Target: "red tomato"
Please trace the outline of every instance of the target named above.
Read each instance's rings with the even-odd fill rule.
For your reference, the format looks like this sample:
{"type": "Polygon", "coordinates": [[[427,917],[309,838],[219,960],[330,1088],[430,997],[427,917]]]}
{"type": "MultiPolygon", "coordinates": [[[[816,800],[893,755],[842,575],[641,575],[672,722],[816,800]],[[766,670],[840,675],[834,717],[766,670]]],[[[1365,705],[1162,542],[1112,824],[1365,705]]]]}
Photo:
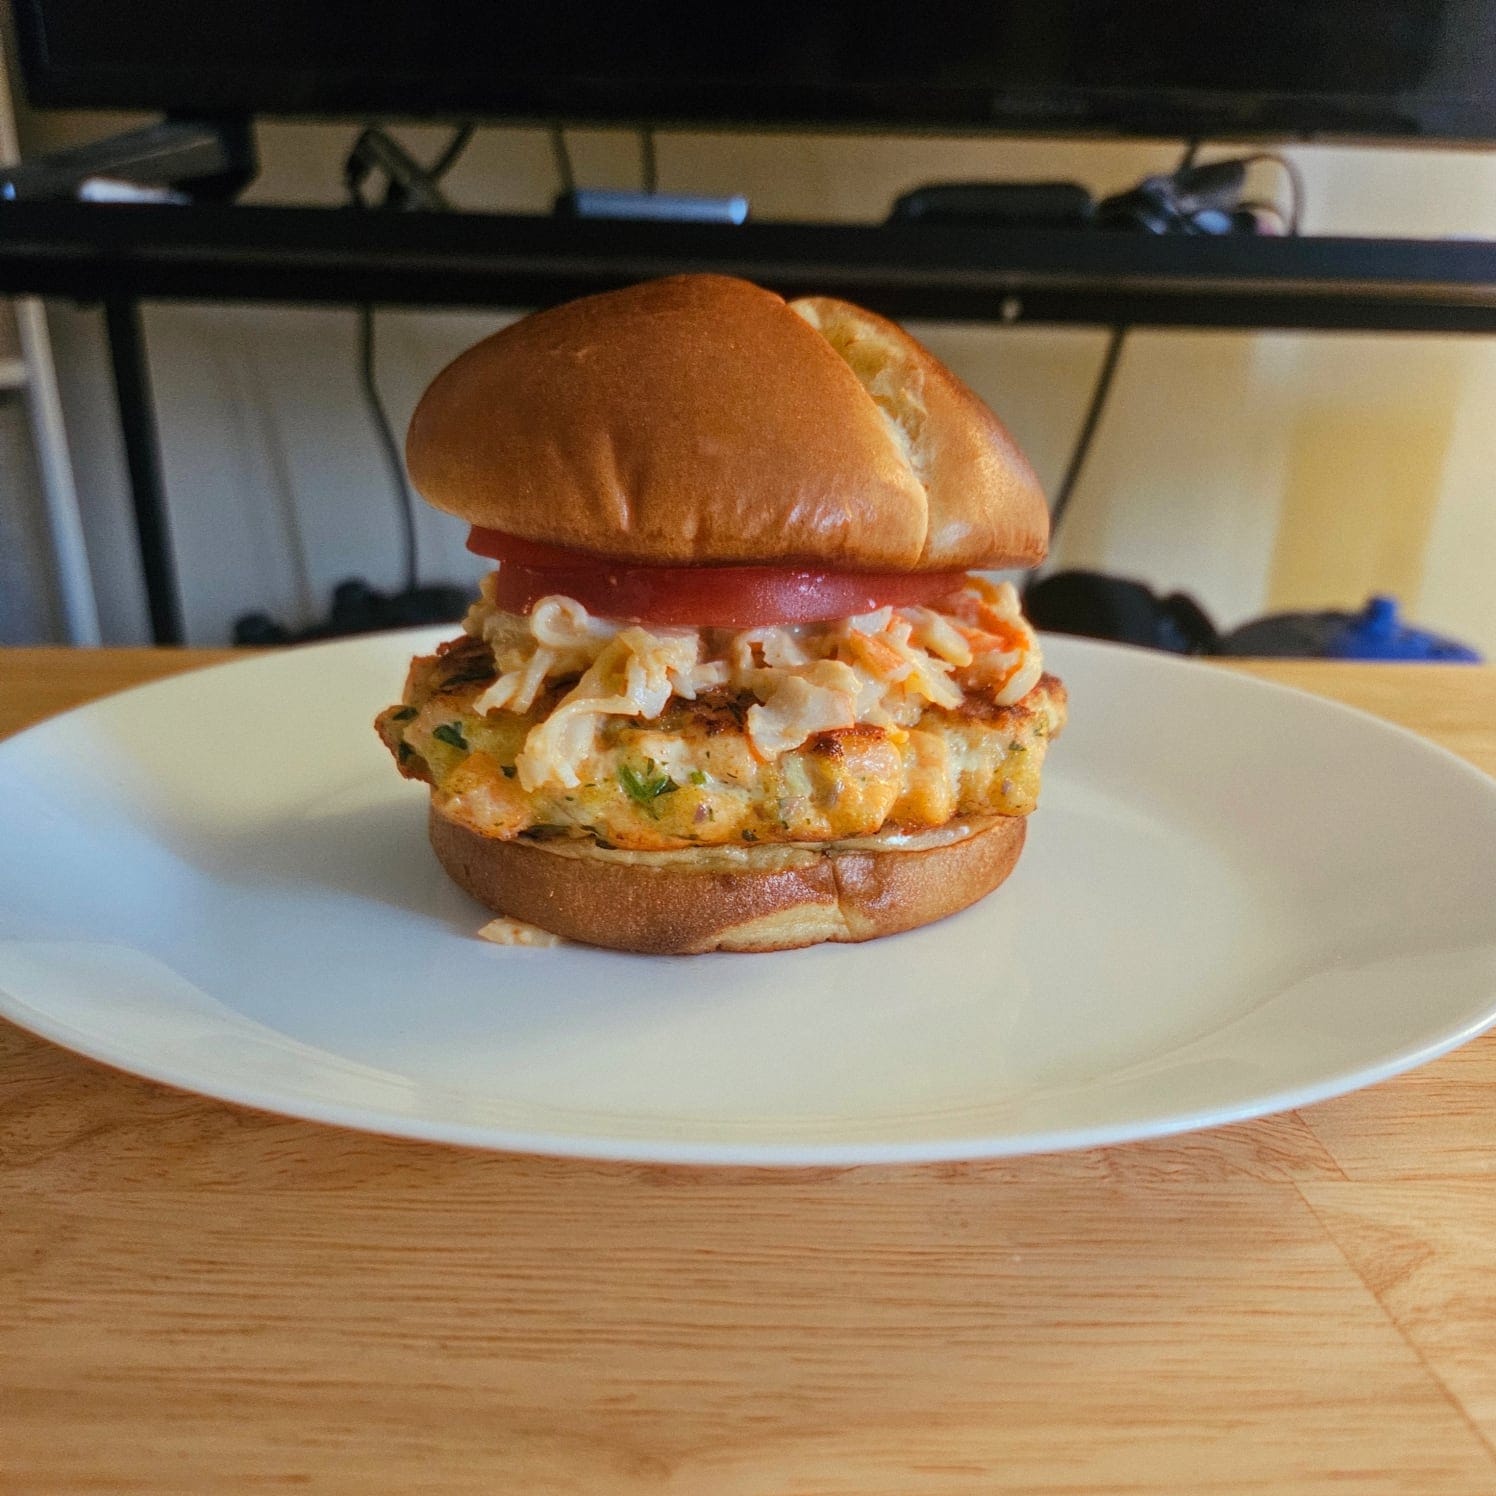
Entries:
{"type": "Polygon", "coordinates": [[[820,621],[867,613],[885,605],[908,606],[931,602],[955,590],[964,580],[964,573],[887,573],[829,572],[791,566],[647,566],[613,561],[581,551],[543,545],[474,526],[467,545],[471,552],[500,560],[495,593],[496,605],[510,612],[526,613],[542,596],[560,593],[574,598],[596,616],[669,625],[743,628],[763,625],[820,621]]]}

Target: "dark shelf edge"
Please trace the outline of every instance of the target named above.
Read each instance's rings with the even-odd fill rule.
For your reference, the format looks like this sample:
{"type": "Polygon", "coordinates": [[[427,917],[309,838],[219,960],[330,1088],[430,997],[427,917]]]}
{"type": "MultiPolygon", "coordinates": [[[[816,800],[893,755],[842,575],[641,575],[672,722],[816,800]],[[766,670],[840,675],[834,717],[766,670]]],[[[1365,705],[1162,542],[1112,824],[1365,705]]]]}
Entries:
{"type": "Polygon", "coordinates": [[[0,203],[0,291],[94,300],[112,298],[529,308],[654,275],[703,270],[742,274],[789,294],[813,291],[844,295],[896,316],[962,320],[1219,328],[1304,328],[1496,333],[1496,241],[1349,238],[1169,238],[1100,233],[754,222],[742,227],[583,222],[524,215],[363,213],[337,208],[143,206],[0,203]]]}

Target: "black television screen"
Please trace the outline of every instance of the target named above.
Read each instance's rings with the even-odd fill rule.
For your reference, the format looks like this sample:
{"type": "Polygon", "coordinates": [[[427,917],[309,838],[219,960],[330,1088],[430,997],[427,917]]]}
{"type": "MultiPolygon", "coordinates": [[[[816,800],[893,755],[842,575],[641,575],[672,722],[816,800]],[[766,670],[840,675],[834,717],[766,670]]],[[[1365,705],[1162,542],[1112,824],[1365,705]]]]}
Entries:
{"type": "Polygon", "coordinates": [[[644,5],[481,0],[15,0],[24,74],[31,100],[38,105],[144,108],[198,115],[229,112],[620,122],[1147,133],[1169,135],[1496,138],[1496,0],[931,0],[919,6],[865,0],[855,7],[802,0],[644,5]]]}

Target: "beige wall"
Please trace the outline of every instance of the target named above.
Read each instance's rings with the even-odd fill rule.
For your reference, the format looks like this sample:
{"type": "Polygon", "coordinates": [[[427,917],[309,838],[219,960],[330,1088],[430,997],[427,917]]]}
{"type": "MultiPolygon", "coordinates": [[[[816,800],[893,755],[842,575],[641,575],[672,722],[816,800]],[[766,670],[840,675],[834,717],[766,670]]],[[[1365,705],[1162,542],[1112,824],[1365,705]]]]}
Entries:
{"type": "MultiPolygon", "coordinates": [[[[1374,590],[1394,591],[1423,622],[1466,636],[1496,655],[1496,510],[1490,477],[1496,470],[1496,341],[1446,337],[1147,332],[1131,335],[1104,423],[1055,559],[1191,589],[1225,626],[1270,608],[1352,605],[1374,590]]],[[[338,312],[169,307],[148,316],[166,463],[195,637],[221,639],[233,614],[255,605],[304,616],[336,578],[354,571],[393,584],[396,568],[388,492],[354,392],[351,317],[338,312]]],[[[757,217],[879,218],[897,193],[923,180],[969,177],[1076,177],[1099,191],[1116,190],[1176,159],[1175,144],[668,134],[658,140],[663,188],[748,194],[757,217]]],[[[1293,152],[1306,177],[1308,232],[1496,235],[1496,155],[1303,147],[1293,152]]],[[[1105,338],[1092,330],[922,325],[916,330],[1004,414],[1050,486],[1059,479],[1105,338]]],[[[128,571],[115,440],[101,422],[98,339],[88,315],[57,309],[86,501],[99,509],[107,617],[116,637],[138,631],[138,598],[128,571]]],[[[483,130],[448,182],[461,207],[542,209],[556,190],[549,148],[541,131],[483,130]]],[[[269,123],[261,129],[263,168],[252,201],[336,202],[352,127],[269,123]]],[[[381,314],[381,376],[398,423],[439,363],[496,317],[398,312],[381,314]]],[[[636,142],[623,132],[579,131],[571,135],[579,180],[594,186],[637,183],[636,142]]],[[[449,523],[434,514],[422,520],[431,573],[468,574],[473,569],[449,523]]],[[[110,120],[30,121],[31,143],[112,125],[110,120]]],[[[402,132],[423,153],[435,152],[446,132],[422,127],[402,132]]]]}

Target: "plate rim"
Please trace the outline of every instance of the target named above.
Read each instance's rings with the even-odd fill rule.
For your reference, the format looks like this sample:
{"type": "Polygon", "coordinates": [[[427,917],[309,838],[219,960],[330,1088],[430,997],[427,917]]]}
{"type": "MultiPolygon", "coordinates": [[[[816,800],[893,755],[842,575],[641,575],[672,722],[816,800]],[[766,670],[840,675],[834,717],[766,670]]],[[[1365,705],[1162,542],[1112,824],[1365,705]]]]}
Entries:
{"type": "MultiPolygon", "coordinates": [[[[203,1074],[133,1053],[130,1044],[85,1030],[0,988],[0,1015],[25,1031],[108,1070],[263,1114],[373,1135],[493,1152],[617,1163],[781,1169],[913,1164],[998,1159],[1117,1146],[1235,1124],[1304,1107],[1383,1082],[1450,1052],[1496,1025],[1496,988],[1478,1013],[1369,1062],[1229,1104],[1165,1111],[1154,1117],[1035,1131],[916,1139],[882,1139],[815,1142],[679,1139],[662,1132],[650,1138],[539,1131],[402,1113],[376,1106],[309,1097],[298,1091],[203,1074]]],[[[1484,794],[1496,796],[1496,779],[1451,749],[1399,723],[1311,690],[1195,659],[1108,641],[1044,634],[1044,646],[1105,656],[1120,654],[1154,667],[1232,683],[1229,689],[1295,698],[1319,710],[1402,740],[1416,751],[1452,765],[1484,794]]],[[[120,698],[183,690],[198,673],[276,667],[291,656],[379,649],[399,653],[452,632],[437,624],[265,651],[245,658],[214,661],[111,692],[42,719],[0,741],[0,764],[29,750],[57,724],[83,717],[120,698]]]]}
{"type": "Polygon", "coordinates": [[[1139,1123],[1125,1121],[1041,1132],[945,1137],[923,1140],[815,1143],[682,1141],[668,1138],[628,1138],[520,1130],[422,1118],[334,1101],[309,1104],[296,1094],[255,1089],[233,1081],[207,1089],[170,1066],[124,1058],[90,1034],[17,1000],[0,988],[0,1016],[26,1032],[116,1074],[168,1087],[181,1094],[230,1105],[272,1118],[329,1126],[356,1133],[500,1154],[639,1165],[775,1169],[898,1166],[1007,1159],[1100,1149],[1212,1130],[1293,1111],[1379,1084],[1449,1053],[1496,1026],[1496,1006],[1460,1028],[1421,1045],[1408,1046],[1375,1063],[1230,1106],[1183,1110],[1139,1123]]]}

